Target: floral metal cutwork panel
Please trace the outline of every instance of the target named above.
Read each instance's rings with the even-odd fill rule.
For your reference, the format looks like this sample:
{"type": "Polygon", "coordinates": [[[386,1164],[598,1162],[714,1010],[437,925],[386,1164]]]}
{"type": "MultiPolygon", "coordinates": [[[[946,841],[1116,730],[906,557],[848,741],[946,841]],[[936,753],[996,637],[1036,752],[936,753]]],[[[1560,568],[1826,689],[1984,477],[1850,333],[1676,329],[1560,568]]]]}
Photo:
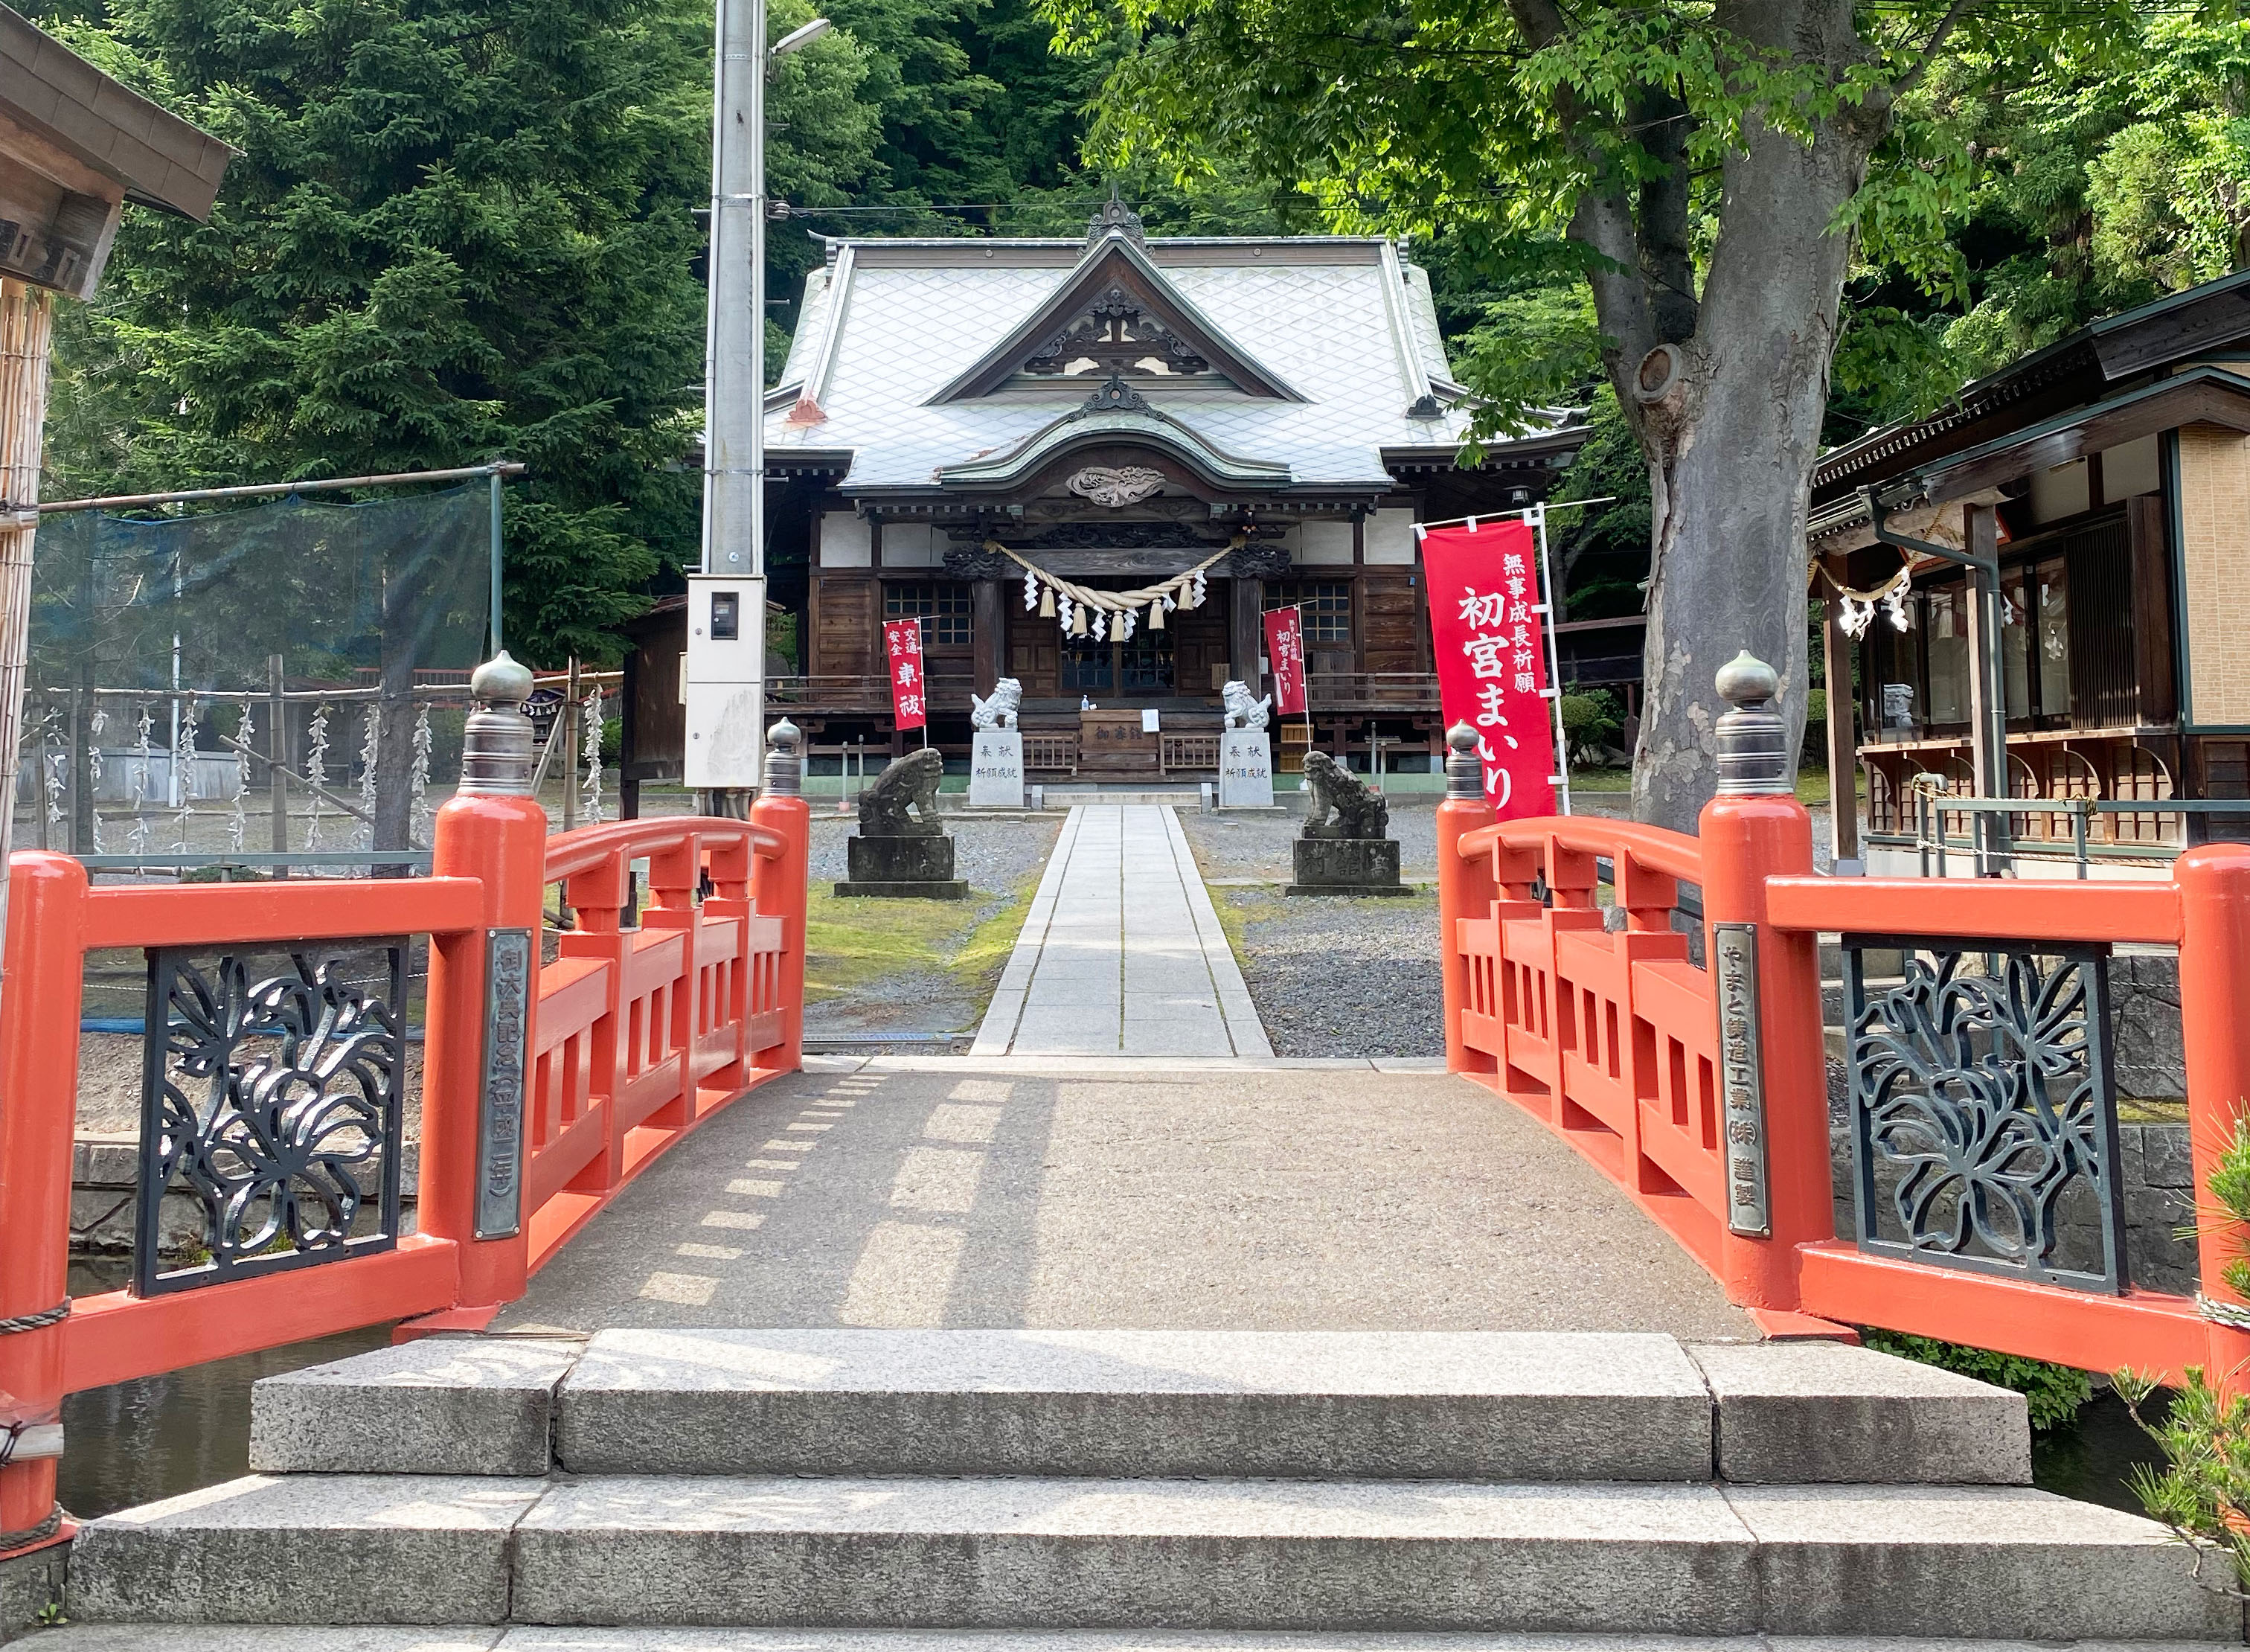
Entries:
{"type": "Polygon", "coordinates": [[[144,1296],[394,1248],[398,1236],[404,1078],[402,1027],[406,947],[401,938],[382,938],[272,953],[273,973],[257,973],[258,954],[210,957],[197,949],[149,950],[135,1290],[144,1296]],[[201,1244],[183,1248],[163,1213],[167,1192],[200,1205],[201,1244]]]}
{"type": "Polygon", "coordinates": [[[2108,1026],[2107,950],[1954,939],[1846,936],[1857,1237],[1860,1248],[1929,1263],[2094,1290],[2117,1292],[2126,1286],[2116,1113],[2108,1026]],[[1867,955],[1896,950],[1897,974],[1871,985],[1867,955]]]}

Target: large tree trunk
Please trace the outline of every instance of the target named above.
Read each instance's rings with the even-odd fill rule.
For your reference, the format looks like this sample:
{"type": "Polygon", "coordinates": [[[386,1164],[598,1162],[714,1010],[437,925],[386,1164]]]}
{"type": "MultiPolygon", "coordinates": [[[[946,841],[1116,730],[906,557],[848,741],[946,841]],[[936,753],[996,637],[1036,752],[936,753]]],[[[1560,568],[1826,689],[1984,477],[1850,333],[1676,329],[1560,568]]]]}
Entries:
{"type": "MultiPolygon", "coordinates": [[[[1718,668],[1745,647],[1777,670],[1792,741],[1803,736],[1808,659],[1805,535],[1812,463],[1817,455],[1850,240],[1829,227],[1860,182],[1883,113],[1864,107],[1822,128],[1812,143],[1761,129],[1727,162],[1720,225],[1690,338],[1675,345],[1677,357],[1621,356],[1612,370],[1650,456],[1653,521],[1653,567],[1644,665],[1646,697],[1632,778],[1636,819],[1688,832],[1715,787],[1715,725],[1725,708],[1713,684],[1718,668]]],[[[1790,45],[1802,50],[1825,31],[1823,57],[1840,66],[1855,49],[1846,7],[1826,2],[1805,7],[1773,6],[1743,32],[1770,33],[1776,12],[1799,14],[1790,45]]],[[[1656,327],[1640,335],[1653,345],[1672,329],[1656,327]]]]}

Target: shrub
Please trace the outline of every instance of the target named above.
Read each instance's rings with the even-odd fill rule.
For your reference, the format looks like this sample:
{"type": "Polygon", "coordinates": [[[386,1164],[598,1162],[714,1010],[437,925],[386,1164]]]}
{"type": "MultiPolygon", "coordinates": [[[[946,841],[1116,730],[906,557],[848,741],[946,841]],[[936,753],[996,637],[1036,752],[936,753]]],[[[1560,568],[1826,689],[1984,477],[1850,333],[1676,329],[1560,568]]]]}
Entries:
{"type": "MultiPolygon", "coordinates": [[[[2195,1578],[2205,1586],[2237,1599],[2250,1600],[2250,1393],[2221,1394],[2201,1367],[2190,1366],[2165,1414],[2153,1420],[2146,1412],[2159,1386],[2154,1375],[2126,1368],[2115,1374],[2115,1386],[2136,1420],[2165,1454],[2163,1469],[2136,1467],[2131,1482],[2149,1516],[2166,1526],[2195,1556],[2195,1578]]],[[[2250,1123],[2240,1118],[2210,1177],[2210,1192],[2224,1221],[2250,1223],[2250,1123]]],[[[2237,1298],[2250,1298],[2250,1256],[2238,1255],[2223,1264],[2220,1283],[2237,1298]]]]}
{"type": "Polygon", "coordinates": [[[1598,688],[1588,690],[1571,688],[1564,691],[1560,702],[1562,722],[1572,761],[1591,760],[1622,729],[1622,708],[1611,690],[1598,688]]]}

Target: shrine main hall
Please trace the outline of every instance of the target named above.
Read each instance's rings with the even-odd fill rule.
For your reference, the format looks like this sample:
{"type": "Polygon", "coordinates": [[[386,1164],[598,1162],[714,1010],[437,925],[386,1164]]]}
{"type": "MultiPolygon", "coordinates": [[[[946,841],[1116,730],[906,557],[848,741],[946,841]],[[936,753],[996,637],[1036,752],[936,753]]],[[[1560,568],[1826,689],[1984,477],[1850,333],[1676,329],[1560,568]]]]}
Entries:
{"type": "MultiPolygon", "coordinates": [[[[1021,681],[1026,765],[1035,778],[1128,774],[1188,778],[1216,769],[1222,685],[1238,678],[1263,695],[1261,613],[1290,604],[1301,610],[1313,721],[1277,727],[1277,767],[1294,770],[1309,738],[1362,765],[1374,738],[1394,771],[1438,767],[1443,744],[1414,523],[1515,510],[1543,500],[1584,439],[1584,427],[1557,410],[1461,464],[1474,406],[1446,359],[1427,274],[1386,238],[1149,238],[1128,207],[1108,202],[1082,238],[833,238],[807,284],[782,380],[767,396],[769,715],[788,714],[818,749],[865,739],[873,757],[901,750],[880,649],[886,620],[922,619],[932,743],[965,760],[971,700],[1006,676],[1021,681]],[[1084,596],[1159,592],[1122,612],[1084,596]]],[[[682,618],[670,603],[643,620],[643,670],[661,671],[682,618]]]]}

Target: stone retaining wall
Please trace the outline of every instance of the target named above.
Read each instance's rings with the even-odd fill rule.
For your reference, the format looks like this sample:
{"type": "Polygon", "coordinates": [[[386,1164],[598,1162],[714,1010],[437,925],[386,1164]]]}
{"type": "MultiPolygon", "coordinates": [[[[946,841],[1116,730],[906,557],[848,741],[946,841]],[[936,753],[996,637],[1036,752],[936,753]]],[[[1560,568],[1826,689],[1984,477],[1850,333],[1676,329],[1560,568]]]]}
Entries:
{"type": "MultiPolygon", "coordinates": [[[[134,1248],[140,1151],[138,1134],[87,1134],[76,1138],[73,1148],[71,1250],[76,1255],[114,1255],[129,1254],[134,1248]]],[[[160,1213],[160,1254],[175,1259],[202,1247],[206,1238],[201,1202],[187,1193],[167,1194],[160,1213]]],[[[415,1193],[418,1178],[418,1141],[405,1142],[402,1156],[402,1228],[413,1232],[415,1193]]]]}

